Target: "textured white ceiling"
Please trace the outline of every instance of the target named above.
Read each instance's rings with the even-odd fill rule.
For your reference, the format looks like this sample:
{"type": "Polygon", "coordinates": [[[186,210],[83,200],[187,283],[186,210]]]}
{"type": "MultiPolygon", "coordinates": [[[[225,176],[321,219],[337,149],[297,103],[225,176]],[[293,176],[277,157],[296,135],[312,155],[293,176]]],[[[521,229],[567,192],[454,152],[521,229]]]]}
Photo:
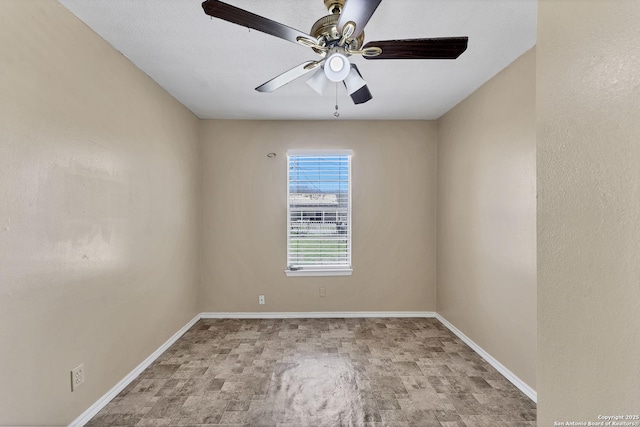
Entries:
{"type": "MultiPolygon", "coordinates": [[[[304,83],[311,74],[270,93],[257,93],[254,88],[304,61],[319,58],[312,50],[262,33],[209,17],[203,12],[200,0],[58,0],[67,8],[200,118],[241,119],[333,119],[335,90],[330,90],[321,97],[304,83]]],[[[366,104],[354,105],[341,85],[338,90],[338,100],[342,119],[437,119],[535,44],[537,0],[383,0],[365,30],[366,41],[412,38],[469,36],[468,50],[456,60],[367,60],[356,56],[349,58],[357,64],[374,97],[366,104]]],[[[308,33],[314,21],[328,13],[322,0],[227,0],[233,5],[308,33]]]]}

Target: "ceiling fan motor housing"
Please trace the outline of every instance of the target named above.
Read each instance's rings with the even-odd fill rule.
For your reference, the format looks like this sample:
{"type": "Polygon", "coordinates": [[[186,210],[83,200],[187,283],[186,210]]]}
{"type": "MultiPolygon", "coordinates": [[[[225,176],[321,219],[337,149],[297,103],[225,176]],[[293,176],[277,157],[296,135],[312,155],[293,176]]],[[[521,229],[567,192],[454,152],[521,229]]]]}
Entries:
{"type": "MultiPolygon", "coordinates": [[[[331,14],[333,15],[328,15],[321,18],[314,23],[309,34],[317,39],[321,45],[331,48],[337,45],[341,38],[341,34],[337,31],[337,25],[340,14],[331,14]]],[[[356,38],[348,42],[350,50],[358,50],[363,45],[364,39],[364,31],[356,38]]]]}

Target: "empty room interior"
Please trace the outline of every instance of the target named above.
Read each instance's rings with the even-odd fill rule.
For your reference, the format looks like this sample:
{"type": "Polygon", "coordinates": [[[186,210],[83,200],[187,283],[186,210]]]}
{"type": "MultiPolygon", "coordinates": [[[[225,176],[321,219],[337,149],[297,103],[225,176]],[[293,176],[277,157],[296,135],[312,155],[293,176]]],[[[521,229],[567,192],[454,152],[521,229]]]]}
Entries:
{"type": "Polygon", "coordinates": [[[638,81],[640,3],[632,1],[415,1],[315,0],[307,2],[207,1],[176,1],[3,0],[0,11],[0,293],[0,426],[121,426],[192,425],[476,427],[485,426],[550,426],[557,422],[602,420],[604,416],[640,414],[639,227],[638,81]],[[402,44],[450,37],[437,60],[402,44]],[[285,40],[290,34],[262,16],[314,35],[285,40]]]}

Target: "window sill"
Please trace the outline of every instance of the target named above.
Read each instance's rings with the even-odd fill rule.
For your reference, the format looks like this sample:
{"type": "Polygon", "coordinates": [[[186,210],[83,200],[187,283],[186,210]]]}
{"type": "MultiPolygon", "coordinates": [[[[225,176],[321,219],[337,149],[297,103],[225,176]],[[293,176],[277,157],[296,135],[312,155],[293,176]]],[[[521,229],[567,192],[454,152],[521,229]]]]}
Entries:
{"type": "Polygon", "coordinates": [[[304,269],[302,270],[284,270],[285,274],[289,277],[302,276],[348,276],[352,275],[353,269],[304,269]]]}

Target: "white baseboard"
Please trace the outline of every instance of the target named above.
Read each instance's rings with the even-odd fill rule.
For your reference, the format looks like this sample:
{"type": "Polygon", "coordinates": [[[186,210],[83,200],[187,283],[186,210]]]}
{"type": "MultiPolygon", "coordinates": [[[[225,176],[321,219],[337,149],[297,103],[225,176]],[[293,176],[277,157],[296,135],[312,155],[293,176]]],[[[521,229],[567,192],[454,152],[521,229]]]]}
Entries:
{"type": "Polygon", "coordinates": [[[111,389],[77,418],[71,422],[70,427],[82,427],[88,422],[103,408],[114,398],[141,373],[186,332],[200,319],[200,315],[198,314],[141,363],[128,374],[111,389]]]}
{"type": "Polygon", "coordinates": [[[120,381],[110,390],[72,422],[68,427],[82,427],[89,421],[141,373],[200,319],[275,319],[298,318],[434,318],[438,320],[468,345],[499,372],[533,401],[537,403],[537,395],[535,391],[499,362],[439,314],[435,312],[423,311],[402,311],[396,312],[384,311],[382,312],[204,312],[197,315],[120,381]]]}
{"type": "Polygon", "coordinates": [[[438,320],[463,341],[499,372],[509,381],[533,401],[537,403],[537,392],[518,377],[468,337],[438,313],[436,313],[434,317],[438,320]]]}
{"type": "Polygon", "coordinates": [[[204,312],[200,314],[200,318],[211,319],[275,319],[298,318],[422,318],[435,317],[436,312],[415,312],[411,311],[389,312],[385,311],[383,312],[204,312]]]}

